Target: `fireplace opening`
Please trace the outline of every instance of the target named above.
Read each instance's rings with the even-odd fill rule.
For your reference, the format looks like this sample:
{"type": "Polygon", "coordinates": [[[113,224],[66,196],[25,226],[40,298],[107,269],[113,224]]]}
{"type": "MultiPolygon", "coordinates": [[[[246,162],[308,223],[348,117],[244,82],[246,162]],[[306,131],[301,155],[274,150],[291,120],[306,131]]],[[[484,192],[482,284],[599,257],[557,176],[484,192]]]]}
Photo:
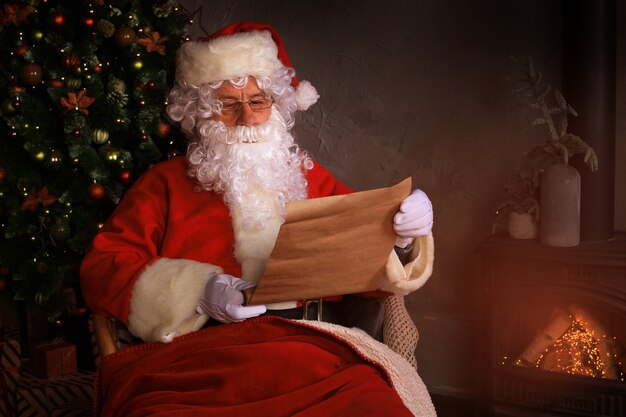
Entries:
{"type": "Polygon", "coordinates": [[[625,353],[622,343],[608,331],[606,326],[587,309],[574,304],[566,311],[560,308],[555,308],[552,313],[549,322],[533,339],[527,346],[522,353],[516,356],[505,356],[500,364],[506,364],[555,372],[606,379],[624,381],[624,357],[625,353]]]}
{"type": "Polygon", "coordinates": [[[626,416],[626,325],[626,235],[618,234],[615,240],[582,244],[571,248],[554,248],[541,245],[534,241],[520,241],[497,235],[480,245],[480,275],[485,293],[484,314],[484,378],[486,415],[502,417],[538,416],[547,417],[582,416],[587,417],[626,416]]]}

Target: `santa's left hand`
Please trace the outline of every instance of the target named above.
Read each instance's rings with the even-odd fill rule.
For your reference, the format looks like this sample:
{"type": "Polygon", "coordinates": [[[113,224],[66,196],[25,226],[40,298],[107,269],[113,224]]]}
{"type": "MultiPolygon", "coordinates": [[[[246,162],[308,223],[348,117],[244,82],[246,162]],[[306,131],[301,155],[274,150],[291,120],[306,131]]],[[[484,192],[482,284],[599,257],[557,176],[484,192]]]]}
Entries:
{"type": "Polygon", "coordinates": [[[433,223],[433,212],[432,203],[424,192],[416,188],[401,204],[399,210],[394,217],[393,222],[394,230],[397,236],[395,245],[399,247],[404,248],[411,244],[416,237],[424,236],[430,233],[433,223]]]}

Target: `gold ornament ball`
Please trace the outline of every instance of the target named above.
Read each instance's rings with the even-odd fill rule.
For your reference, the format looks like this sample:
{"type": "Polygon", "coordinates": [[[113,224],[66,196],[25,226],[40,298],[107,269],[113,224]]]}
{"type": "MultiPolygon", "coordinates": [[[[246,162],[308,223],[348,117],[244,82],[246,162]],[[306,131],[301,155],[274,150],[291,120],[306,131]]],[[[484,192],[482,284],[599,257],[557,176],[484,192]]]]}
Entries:
{"type": "Polygon", "coordinates": [[[108,160],[111,161],[117,161],[119,158],[120,154],[119,150],[115,149],[112,149],[108,151],[106,155],[108,160]]]}
{"type": "Polygon", "coordinates": [[[95,129],[93,132],[93,142],[97,144],[103,144],[107,142],[109,137],[109,133],[107,130],[101,129],[95,129]]]}
{"type": "Polygon", "coordinates": [[[108,82],[107,86],[107,90],[112,91],[124,93],[126,89],[126,86],[124,81],[120,79],[114,78],[108,82]]]}
{"type": "Polygon", "coordinates": [[[60,220],[50,227],[50,236],[56,241],[62,241],[68,238],[70,234],[70,228],[67,222],[63,220],[60,220]]]}
{"type": "Polygon", "coordinates": [[[8,115],[12,114],[16,112],[16,109],[14,105],[13,106],[14,102],[15,101],[10,98],[6,98],[2,103],[1,108],[3,113],[8,115]]]}
{"type": "Polygon", "coordinates": [[[24,83],[33,86],[38,84],[42,81],[43,75],[43,70],[40,64],[34,63],[25,63],[20,69],[20,80],[24,83]]]}
{"type": "Polygon", "coordinates": [[[31,39],[36,42],[37,42],[43,39],[44,35],[42,31],[37,29],[33,29],[31,33],[31,39]]]}
{"type": "Polygon", "coordinates": [[[71,77],[73,78],[68,78],[67,83],[67,87],[72,90],[76,90],[77,89],[81,86],[82,82],[80,78],[75,78],[71,77]]]}
{"type": "Polygon", "coordinates": [[[112,37],[114,35],[115,31],[115,27],[110,21],[103,19],[101,19],[96,22],[96,27],[97,31],[101,33],[103,37],[108,38],[112,37]]]}

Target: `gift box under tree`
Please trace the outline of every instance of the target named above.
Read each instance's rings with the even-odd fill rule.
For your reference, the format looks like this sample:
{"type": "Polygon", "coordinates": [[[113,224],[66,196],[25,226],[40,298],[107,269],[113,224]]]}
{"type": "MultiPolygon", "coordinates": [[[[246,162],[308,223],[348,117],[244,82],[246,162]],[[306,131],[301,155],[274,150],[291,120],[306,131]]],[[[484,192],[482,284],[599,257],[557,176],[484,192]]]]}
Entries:
{"type": "Polygon", "coordinates": [[[15,339],[7,339],[3,341],[0,338],[0,416],[4,416],[11,417],[15,415],[16,395],[16,391],[20,378],[20,371],[21,361],[20,354],[21,350],[19,341],[15,339]]]}
{"type": "Polygon", "coordinates": [[[56,340],[51,342],[40,343],[34,347],[32,367],[32,372],[38,376],[44,378],[53,378],[77,372],[76,346],[63,340],[56,340]]]}
{"type": "Polygon", "coordinates": [[[16,414],[17,417],[50,417],[73,416],[91,416],[93,412],[92,400],[95,373],[91,372],[78,372],[52,379],[40,378],[24,372],[18,386],[16,414]]]}

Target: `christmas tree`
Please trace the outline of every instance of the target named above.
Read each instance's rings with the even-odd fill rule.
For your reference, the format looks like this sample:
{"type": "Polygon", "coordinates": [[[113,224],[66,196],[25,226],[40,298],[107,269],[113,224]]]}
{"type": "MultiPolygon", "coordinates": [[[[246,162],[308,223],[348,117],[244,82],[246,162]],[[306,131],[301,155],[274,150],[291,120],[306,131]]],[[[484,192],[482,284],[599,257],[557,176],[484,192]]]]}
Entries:
{"type": "Polygon", "coordinates": [[[0,289],[10,287],[15,299],[47,306],[58,300],[63,289],[75,288],[78,293],[78,270],[85,248],[134,180],[154,163],[181,153],[184,142],[181,136],[169,126],[164,115],[166,97],[174,72],[175,51],[187,37],[184,28],[190,18],[175,1],[121,0],[16,0],[0,7],[0,289]]]}

